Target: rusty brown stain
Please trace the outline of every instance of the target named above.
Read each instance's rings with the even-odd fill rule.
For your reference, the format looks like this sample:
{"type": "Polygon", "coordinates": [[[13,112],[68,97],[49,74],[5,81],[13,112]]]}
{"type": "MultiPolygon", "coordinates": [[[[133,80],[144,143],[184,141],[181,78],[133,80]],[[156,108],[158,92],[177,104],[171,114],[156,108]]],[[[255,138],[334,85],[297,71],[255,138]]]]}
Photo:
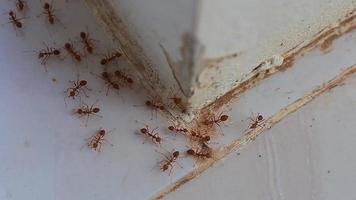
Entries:
{"type": "Polygon", "coordinates": [[[331,51],[332,50],[331,47],[335,39],[339,37],[339,35],[337,34],[333,34],[331,35],[323,41],[320,45],[320,49],[323,53],[327,53],[331,51]]]}
{"type": "Polygon", "coordinates": [[[349,67],[340,74],[335,77],[331,80],[314,89],[311,93],[304,96],[295,101],[265,121],[263,127],[251,130],[238,139],[234,141],[230,144],[214,151],[214,159],[209,159],[204,162],[198,163],[196,169],[180,179],[171,185],[166,189],[162,191],[151,199],[162,199],[166,195],[174,191],[181,186],[191,180],[198,176],[213,165],[218,161],[224,158],[231,153],[236,150],[240,148],[248,143],[253,141],[266,130],[269,129],[289,115],[293,113],[313,100],[317,97],[327,92],[332,90],[336,86],[341,84],[347,79],[356,73],[356,65],[354,65],[349,67]]]}

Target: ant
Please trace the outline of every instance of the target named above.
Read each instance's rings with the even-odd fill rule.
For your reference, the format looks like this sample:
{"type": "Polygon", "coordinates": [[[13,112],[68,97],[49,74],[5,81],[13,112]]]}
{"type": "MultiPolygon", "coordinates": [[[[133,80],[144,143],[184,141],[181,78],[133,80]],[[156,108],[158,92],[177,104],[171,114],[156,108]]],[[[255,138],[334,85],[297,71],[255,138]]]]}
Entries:
{"type": "MultiPolygon", "coordinates": [[[[178,152],[180,151],[175,151],[171,154],[173,155],[168,156],[162,153],[161,153],[165,158],[166,159],[161,162],[162,163],[163,163],[160,168],[162,172],[163,171],[164,172],[170,168],[169,175],[171,174],[173,168],[173,164],[178,158],[180,153],[178,152]]],[[[159,151],[158,153],[160,153],[159,151]]],[[[177,163],[178,165],[178,162],[177,163]]]]}
{"type": "Polygon", "coordinates": [[[122,80],[129,84],[132,84],[134,82],[132,78],[127,75],[119,70],[117,70],[116,72],[115,70],[115,75],[122,80]]]}
{"type": "Polygon", "coordinates": [[[156,101],[152,100],[147,100],[145,103],[146,106],[161,110],[162,111],[166,110],[165,109],[165,107],[156,101]]]}
{"type": "Polygon", "coordinates": [[[112,131],[106,132],[106,130],[102,129],[100,129],[96,134],[87,139],[88,141],[89,139],[88,146],[88,147],[94,150],[95,151],[101,152],[101,147],[103,142],[105,141],[109,142],[105,139],[104,140],[105,135],[111,132],[112,131]]]}
{"type": "MultiPolygon", "coordinates": [[[[168,99],[173,101],[174,105],[180,109],[181,109],[182,113],[185,113],[186,111],[186,109],[184,105],[183,104],[182,98],[178,96],[177,95],[177,94],[173,95],[172,96],[173,97],[168,97],[168,99]]],[[[170,96],[172,95],[168,95],[170,96]]]]}
{"type": "Polygon", "coordinates": [[[249,118],[252,122],[251,124],[250,122],[249,129],[253,129],[257,128],[257,126],[263,127],[258,123],[261,123],[263,120],[264,119],[263,116],[258,113],[256,117],[254,118],[256,119],[254,119],[250,117],[249,118]]]}
{"type": "Polygon", "coordinates": [[[55,55],[55,56],[59,56],[61,52],[60,51],[60,50],[55,48],[49,47],[44,43],[45,47],[46,47],[45,49],[41,49],[38,54],[38,59],[42,60],[41,61],[41,64],[44,66],[47,61],[49,57],[55,55]]]}
{"type": "Polygon", "coordinates": [[[23,11],[25,7],[26,3],[24,0],[17,0],[16,5],[16,6],[18,10],[19,11],[23,11]]]}
{"type": "Polygon", "coordinates": [[[215,124],[221,129],[220,123],[227,121],[227,120],[229,116],[224,114],[224,116],[221,112],[218,117],[215,117],[215,115],[209,117],[211,118],[206,120],[203,123],[204,125],[209,126],[213,126],[215,124]]]}
{"type": "Polygon", "coordinates": [[[117,90],[121,89],[120,88],[119,84],[116,84],[118,83],[112,81],[111,74],[108,72],[105,71],[101,73],[101,76],[99,76],[93,73],[92,74],[97,76],[103,80],[105,81],[105,83],[107,86],[106,96],[108,96],[109,92],[109,90],[111,87],[117,90]]]}
{"type": "Polygon", "coordinates": [[[222,113],[220,113],[219,117],[216,118],[215,115],[210,117],[210,119],[206,120],[202,123],[204,123],[204,125],[210,126],[214,124],[218,125],[219,126],[221,125],[218,123],[224,122],[228,119],[228,115],[222,115],[222,113]]]}
{"type": "Polygon", "coordinates": [[[211,136],[205,135],[205,136],[200,133],[200,131],[196,131],[198,132],[192,130],[191,133],[191,137],[192,137],[204,143],[205,143],[209,142],[211,138],[209,137],[211,136]]]}
{"type": "Polygon", "coordinates": [[[81,55],[76,51],[75,50],[73,46],[73,44],[67,43],[65,43],[64,47],[67,52],[72,56],[72,58],[79,62],[81,62],[81,55]]]}
{"type": "Polygon", "coordinates": [[[51,1],[51,4],[50,4],[46,2],[43,5],[43,9],[45,10],[41,13],[47,15],[48,21],[51,25],[53,25],[56,18],[56,16],[54,14],[53,4],[51,1]]]}
{"type": "Polygon", "coordinates": [[[206,159],[211,158],[212,156],[210,151],[206,152],[201,151],[203,150],[197,151],[192,150],[194,149],[190,149],[185,152],[189,155],[199,157],[197,158],[206,159]]]}
{"type": "Polygon", "coordinates": [[[115,53],[107,53],[101,61],[100,60],[101,65],[105,65],[109,63],[110,62],[111,62],[115,59],[121,57],[122,54],[118,52],[113,52],[115,53]]]}
{"type": "Polygon", "coordinates": [[[20,20],[21,20],[25,18],[18,18],[16,17],[16,13],[13,11],[11,11],[8,13],[10,17],[9,18],[10,22],[8,23],[12,23],[15,27],[20,28],[22,28],[22,24],[20,20]]]}
{"type": "Polygon", "coordinates": [[[140,129],[140,133],[141,133],[146,136],[151,138],[154,143],[156,143],[161,144],[161,140],[162,140],[160,136],[159,137],[158,133],[154,133],[156,129],[157,131],[158,127],[157,127],[151,131],[149,129],[148,125],[146,125],[146,128],[142,128],[140,129]]]}
{"type": "Polygon", "coordinates": [[[81,41],[84,45],[84,50],[85,50],[90,54],[94,53],[93,52],[93,48],[94,49],[92,42],[93,44],[94,39],[92,39],[89,37],[89,33],[87,32],[88,33],[83,32],[80,32],[80,35],[81,41]]]}
{"type": "Polygon", "coordinates": [[[180,132],[184,134],[185,134],[189,131],[185,128],[179,128],[175,126],[170,126],[167,128],[171,131],[174,131],[178,133],[180,132]]]}
{"type": "Polygon", "coordinates": [[[91,104],[90,108],[87,104],[83,103],[85,105],[80,108],[75,110],[75,113],[81,116],[78,118],[80,118],[84,116],[87,116],[86,121],[86,126],[88,121],[88,120],[90,116],[91,115],[95,115],[101,118],[103,117],[99,115],[96,113],[100,112],[100,108],[96,107],[94,107],[94,105],[95,103],[96,105],[96,101],[92,106],[91,104]]]}
{"type": "Polygon", "coordinates": [[[72,85],[72,86],[68,88],[65,92],[68,93],[68,98],[71,97],[72,99],[76,99],[74,98],[79,95],[80,92],[83,92],[86,97],[90,97],[85,93],[85,89],[88,90],[90,90],[85,86],[87,85],[87,81],[85,80],[79,80],[75,81],[68,81],[73,84],[72,85]]]}

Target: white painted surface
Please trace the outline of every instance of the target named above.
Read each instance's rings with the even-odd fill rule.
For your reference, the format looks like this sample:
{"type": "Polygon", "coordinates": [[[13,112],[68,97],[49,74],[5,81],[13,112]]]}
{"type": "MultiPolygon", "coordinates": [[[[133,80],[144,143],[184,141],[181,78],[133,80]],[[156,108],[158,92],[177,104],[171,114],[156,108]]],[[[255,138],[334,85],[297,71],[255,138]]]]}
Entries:
{"type": "MultiPolygon", "coordinates": [[[[124,89],[118,94],[111,92],[107,97],[103,92],[105,88],[101,80],[89,74],[90,70],[100,74],[99,56],[88,57],[87,64],[74,65],[71,59],[67,57],[63,61],[53,60],[48,61],[48,73],[38,62],[36,53],[23,52],[42,49],[42,43],[61,45],[69,39],[75,40],[80,31],[85,31],[87,26],[93,38],[101,41],[96,44],[102,52],[112,48],[111,43],[97,27],[94,19],[83,5],[83,1],[55,2],[58,16],[66,28],[61,25],[54,27],[46,26],[43,18],[35,17],[41,12],[39,2],[33,0],[28,2],[30,9],[27,13],[31,18],[25,20],[23,33],[16,33],[9,23],[0,27],[0,124],[2,128],[0,144],[0,199],[86,199],[147,199],[193,169],[193,162],[183,155],[179,162],[184,168],[175,167],[172,176],[160,172],[156,163],[163,158],[154,150],[158,147],[148,142],[142,145],[143,137],[134,133],[143,126],[134,120],[138,120],[153,126],[159,126],[164,140],[163,147],[169,150],[175,148],[183,151],[187,148],[183,138],[179,136],[172,138],[164,130],[167,125],[166,121],[158,116],[151,121],[151,111],[142,106],[135,107],[132,105],[143,105],[145,98],[135,85],[134,90],[124,89]],[[103,119],[90,119],[87,126],[70,112],[77,105],[69,100],[66,108],[63,99],[63,92],[68,86],[67,80],[75,80],[77,71],[87,80],[92,91],[89,99],[84,100],[91,103],[98,99],[103,119]],[[101,154],[92,151],[85,146],[85,140],[102,126],[109,130],[116,129],[108,138],[114,146],[104,145],[101,154]],[[52,82],[52,77],[58,81],[52,82]]],[[[246,120],[251,112],[260,112],[267,117],[314,88],[318,84],[331,78],[347,67],[355,63],[355,34],[349,34],[336,42],[334,46],[335,50],[325,56],[316,51],[296,63],[296,67],[268,79],[245,95],[235,105],[230,113],[232,121],[230,126],[222,128],[226,136],[218,138],[216,146],[226,144],[239,137],[248,124],[246,120]],[[304,78],[312,73],[314,75],[308,79],[304,78]]],[[[0,5],[0,10],[6,11],[14,6],[10,1],[0,5]]],[[[128,67],[126,61],[119,61],[119,67],[128,67]]],[[[5,14],[0,23],[7,23],[5,14]]],[[[191,197],[188,192],[186,198],[191,197]]]]}
{"type": "MultiPolygon", "coordinates": [[[[183,159],[178,162],[185,168],[175,167],[171,176],[160,171],[157,162],[164,158],[155,149],[165,152],[149,140],[143,145],[144,138],[136,132],[145,126],[134,121],[138,120],[153,127],[158,126],[163,139],[162,146],[170,151],[174,148],[178,150],[185,149],[184,139],[179,137],[174,139],[166,133],[167,122],[160,117],[151,119],[152,112],[143,106],[146,99],[138,85],[128,88],[124,88],[117,94],[112,91],[106,96],[104,83],[88,72],[101,73],[100,55],[88,57],[87,63],[75,65],[68,55],[63,61],[49,59],[47,74],[37,59],[37,52],[26,52],[43,48],[42,41],[53,47],[53,41],[58,46],[69,40],[76,41],[80,31],[86,31],[87,25],[92,38],[99,40],[96,44],[102,54],[112,48],[109,40],[98,27],[93,16],[83,5],[84,1],[54,2],[58,17],[66,27],[59,25],[52,27],[45,25],[44,18],[35,17],[42,11],[38,0],[26,1],[30,7],[27,14],[30,18],[23,21],[24,25],[23,31],[17,35],[10,23],[0,27],[0,124],[1,128],[0,153],[0,199],[22,200],[57,199],[93,200],[120,199],[145,199],[154,194],[193,168],[191,159],[183,159]],[[91,118],[85,128],[85,121],[72,114],[72,110],[80,104],[68,99],[66,108],[64,101],[64,91],[69,85],[68,80],[76,80],[77,70],[81,77],[88,81],[88,87],[94,91],[89,92],[90,97],[82,100],[89,104],[99,100],[98,105],[101,109],[100,114],[103,118],[91,118]],[[107,138],[114,146],[104,144],[101,154],[87,148],[85,139],[93,135],[101,127],[114,131],[107,138]],[[52,77],[58,81],[52,83],[52,77]]],[[[13,1],[5,1],[0,4],[0,10],[5,12],[14,7],[13,1]]],[[[0,18],[0,24],[7,22],[7,15],[0,18]]],[[[126,62],[122,60],[117,65],[127,68],[126,62]]]]}
{"type": "Polygon", "coordinates": [[[352,200],[356,198],[356,192],[354,188],[356,181],[356,160],[354,155],[356,138],[355,131],[356,81],[355,75],[342,85],[316,99],[288,117],[266,132],[245,148],[228,156],[224,161],[218,164],[196,179],[188,183],[181,188],[169,195],[166,199],[247,199],[251,200],[258,199],[288,199],[292,200],[303,199],[327,200],[338,199],[352,200]]]}

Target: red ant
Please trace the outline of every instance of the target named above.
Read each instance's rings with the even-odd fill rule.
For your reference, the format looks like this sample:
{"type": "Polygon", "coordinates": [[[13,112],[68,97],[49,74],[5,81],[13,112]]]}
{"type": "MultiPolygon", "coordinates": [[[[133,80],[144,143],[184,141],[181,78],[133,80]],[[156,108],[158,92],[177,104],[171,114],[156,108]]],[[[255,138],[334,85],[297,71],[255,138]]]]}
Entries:
{"type": "Polygon", "coordinates": [[[101,147],[103,142],[108,140],[104,139],[105,135],[111,132],[112,131],[106,132],[106,130],[102,129],[100,129],[96,134],[87,139],[88,141],[89,139],[88,146],[88,147],[96,151],[101,152],[101,147]]]}
{"type": "Polygon", "coordinates": [[[170,94],[168,95],[173,97],[168,97],[168,99],[173,101],[174,105],[180,109],[181,109],[182,113],[185,113],[186,111],[185,105],[183,105],[183,102],[181,97],[177,96],[177,94],[173,95],[170,94]]]}
{"type": "Polygon", "coordinates": [[[204,159],[211,158],[212,156],[210,151],[206,152],[201,151],[203,150],[197,151],[192,150],[194,149],[189,149],[188,151],[187,149],[187,154],[193,156],[195,156],[199,158],[204,159]]]}
{"type": "Polygon", "coordinates": [[[111,76],[111,74],[105,71],[101,73],[101,76],[99,76],[93,73],[92,74],[97,76],[103,80],[104,80],[106,85],[107,85],[107,89],[106,96],[108,96],[110,87],[115,88],[113,89],[119,90],[120,88],[119,84],[116,84],[118,83],[112,81],[111,76]]]}
{"type": "Polygon", "coordinates": [[[142,128],[140,129],[140,133],[141,133],[146,136],[151,138],[154,143],[156,143],[160,144],[162,139],[161,138],[158,134],[159,133],[155,133],[155,129],[156,130],[159,128],[157,127],[151,131],[150,131],[148,126],[146,124],[146,128],[142,128]]]}
{"type": "Polygon", "coordinates": [[[85,93],[85,89],[90,90],[85,86],[87,85],[87,81],[85,80],[80,80],[75,81],[68,81],[73,84],[72,85],[72,86],[66,90],[66,93],[68,93],[68,96],[66,97],[72,97],[72,99],[76,99],[74,98],[79,95],[80,92],[83,92],[86,97],[90,97],[85,93]]]}
{"type": "Polygon", "coordinates": [[[72,44],[68,43],[65,43],[64,47],[67,52],[72,56],[72,58],[79,62],[81,62],[81,55],[76,51],[75,50],[72,44]]]}
{"type": "Polygon", "coordinates": [[[107,53],[101,61],[100,60],[101,65],[105,65],[109,63],[110,62],[111,62],[115,59],[121,57],[122,54],[118,52],[113,52],[115,53],[107,53]]]}
{"type": "Polygon", "coordinates": [[[85,105],[83,106],[75,111],[76,114],[80,115],[79,119],[80,118],[84,116],[87,116],[86,121],[86,126],[88,121],[90,115],[95,115],[102,118],[103,117],[97,114],[100,110],[100,108],[96,107],[94,107],[94,105],[95,103],[89,107],[88,105],[83,103],[85,105]]]}
{"type": "Polygon", "coordinates": [[[61,52],[60,51],[59,49],[53,48],[48,47],[46,44],[44,44],[46,48],[45,49],[41,49],[38,54],[38,59],[42,60],[41,61],[41,64],[44,65],[47,61],[49,57],[55,55],[55,56],[59,56],[61,52]]]}
{"type": "Polygon", "coordinates": [[[20,11],[24,10],[26,2],[23,0],[17,0],[16,5],[17,9],[20,11]]]}
{"type": "Polygon", "coordinates": [[[178,133],[180,132],[184,134],[185,134],[189,131],[185,128],[179,128],[175,126],[170,126],[167,128],[171,131],[174,131],[178,133]]]}
{"type": "MultiPolygon", "coordinates": [[[[162,163],[163,163],[160,168],[163,172],[164,172],[170,168],[169,175],[171,174],[173,167],[173,163],[176,162],[179,156],[179,151],[175,151],[169,156],[164,155],[166,154],[161,153],[165,158],[166,159],[161,162],[162,163]]],[[[159,151],[158,153],[160,153],[159,151]]]]}
{"type": "Polygon", "coordinates": [[[249,129],[253,129],[257,128],[257,126],[263,127],[258,123],[261,123],[263,120],[263,116],[258,113],[256,117],[254,118],[256,119],[254,119],[250,117],[249,118],[252,122],[251,124],[250,122],[249,129]]]}
{"type": "Polygon", "coordinates": [[[132,78],[127,75],[119,70],[117,70],[116,72],[115,70],[115,75],[122,80],[123,80],[127,83],[132,84],[134,82],[132,78]]]}
{"type": "Polygon", "coordinates": [[[15,27],[20,28],[22,28],[22,23],[19,21],[25,18],[18,18],[16,17],[16,13],[14,11],[10,11],[9,14],[10,17],[9,18],[10,22],[8,23],[12,23],[15,27]]]}
{"type": "Polygon", "coordinates": [[[159,103],[153,100],[147,100],[145,103],[146,106],[150,107],[164,111],[165,109],[165,107],[159,103]]]}
{"type": "Polygon", "coordinates": [[[222,115],[222,114],[221,112],[217,118],[216,119],[215,115],[211,116],[210,119],[204,121],[203,124],[209,126],[211,126],[215,124],[220,128],[221,128],[220,123],[224,122],[228,119],[228,115],[222,115]]]}
{"type": "Polygon", "coordinates": [[[87,32],[88,33],[82,32],[80,32],[80,35],[81,41],[84,45],[84,51],[85,49],[88,53],[92,54],[93,52],[93,46],[92,42],[95,41],[89,37],[89,33],[87,32]]]}
{"type": "Polygon", "coordinates": [[[42,14],[43,14],[47,15],[48,21],[52,26],[54,23],[55,18],[56,20],[56,15],[55,17],[54,12],[52,1],[51,4],[50,4],[46,2],[43,4],[43,8],[44,10],[42,14]]]}
{"type": "Polygon", "coordinates": [[[205,143],[209,142],[211,138],[209,137],[211,136],[205,135],[205,136],[200,133],[200,131],[196,131],[198,132],[192,130],[191,133],[191,137],[193,137],[193,138],[198,140],[204,143],[205,143]]]}

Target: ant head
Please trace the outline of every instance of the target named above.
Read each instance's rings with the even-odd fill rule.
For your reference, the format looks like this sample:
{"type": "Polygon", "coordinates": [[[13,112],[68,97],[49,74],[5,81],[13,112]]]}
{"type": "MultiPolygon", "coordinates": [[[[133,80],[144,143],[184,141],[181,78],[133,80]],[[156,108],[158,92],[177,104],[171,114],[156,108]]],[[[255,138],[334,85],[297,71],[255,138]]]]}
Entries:
{"type": "Polygon", "coordinates": [[[117,52],[114,54],[116,57],[120,57],[122,54],[118,52],[117,52]]]}
{"type": "Polygon", "coordinates": [[[87,46],[86,48],[89,53],[92,53],[93,52],[93,48],[91,46],[87,46]]]}
{"type": "Polygon", "coordinates": [[[105,71],[101,73],[102,77],[104,78],[108,78],[109,77],[109,73],[105,71]]]}
{"type": "Polygon", "coordinates": [[[179,97],[175,97],[174,100],[175,105],[176,104],[180,104],[181,102],[181,98],[179,97]]]}
{"type": "Polygon", "coordinates": [[[41,51],[38,55],[38,58],[42,58],[44,55],[43,51],[42,53],[41,51]]]}
{"type": "Polygon", "coordinates": [[[170,126],[167,128],[171,131],[174,131],[175,127],[174,129],[174,126],[170,126]]]}
{"type": "Polygon", "coordinates": [[[228,115],[222,115],[220,118],[221,121],[226,121],[228,119],[228,115]]]}
{"type": "Polygon", "coordinates": [[[87,85],[87,81],[85,80],[81,80],[79,83],[80,86],[84,86],[87,85]]]}
{"type": "Polygon", "coordinates": [[[160,107],[159,105],[159,109],[163,111],[165,110],[165,107],[161,105],[160,107]]]}
{"type": "Polygon", "coordinates": [[[60,53],[61,52],[57,49],[56,49],[53,51],[54,55],[59,55],[60,53]]]}
{"type": "Polygon", "coordinates": [[[106,131],[102,129],[99,131],[99,135],[104,136],[106,133],[106,131]]]}
{"type": "Polygon", "coordinates": [[[263,120],[263,116],[262,115],[258,115],[257,118],[258,121],[262,121],[263,120]]]}
{"type": "Polygon", "coordinates": [[[22,23],[21,22],[17,22],[16,25],[17,28],[22,28],[22,23]]]}
{"type": "Polygon", "coordinates": [[[100,61],[101,65],[105,65],[107,62],[107,60],[105,59],[103,59],[100,61]]]}
{"type": "Polygon", "coordinates": [[[70,91],[69,95],[70,97],[74,97],[75,96],[75,92],[74,91],[70,91]]]}
{"type": "Polygon", "coordinates": [[[54,19],[55,18],[51,17],[49,19],[50,24],[54,24],[54,19]]]}
{"type": "Polygon", "coordinates": [[[132,78],[128,78],[127,81],[129,83],[133,83],[133,79],[132,78]]]}
{"type": "Polygon", "coordinates": [[[145,128],[141,128],[140,131],[140,132],[144,134],[148,132],[149,131],[145,128]]]}
{"type": "Polygon", "coordinates": [[[94,108],[93,111],[95,113],[97,113],[101,110],[98,108],[94,108]]]}
{"type": "Polygon", "coordinates": [[[82,109],[78,109],[77,112],[78,114],[82,114],[83,112],[83,110],[82,109]]]}
{"type": "Polygon", "coordinates": [[[176,158],[179,156],[179,151],[175,151],[174,153],[173,151],[173,157],[176,158]]]}
{"type": "Polygon", "coordinates": [[[158,143],[161,143],[161,138],[160,137],[156,137],[155,141],[158,143]]]}
{"type": "Polygon", "coordinates": [[[80,32],[80,37],[83,39],[87,38],[86,37],[86,33],[84,32],[80,32]]]}
{"type": "Polygon", "coordinates": [[[152,102],[147,100],[145,103],[146,106],[151,106],[152,104],[152,102]]]}
{"type": "Polygon", "coordinates": [[[98,144],[97,143],[93,143],[92,146],[93,148],[97,148],[98,146],[98,144]]]}
{"type": "Polygon", "coordinates": [[[13,16],[14,14],[13,10],[12,12],[11,10],[9,13],[10,16],[13,16]]]}
{"type": "Polygon", "coordinates": [[[70,49],[71,48],[71,44],[69,43],[65,43],[65,47],[66,49],[70,49]]]}
{"type": "Polygon", "coordinates": [[[202,139],[207,142],[210,141],[210,136],[206,136],[202,139]]]}
{"type": "Polygon", "coordinates": [[[114,90],[115,89],[119,89],[119,85],[115,83],[113,85],[114,90]]]}
{"type": "Polygon", "coordinates": [[[49,9],[50,8],[50,4],[48,3],[44,3],[44,7],[43,5],[44,9],[49,9]]]}
{"type": "Polygon", "coordinates": [[[188,149],[190,150],[187,150],[187,154],[190,155],[194,155],[195,153],[196,152],[192,149],[188,149]]]}
{"type": "Polygon", "coordinates": [[[81,61],[81,56],[79,55],[75,55],[75,59],[78,61],[81,61]]]}

